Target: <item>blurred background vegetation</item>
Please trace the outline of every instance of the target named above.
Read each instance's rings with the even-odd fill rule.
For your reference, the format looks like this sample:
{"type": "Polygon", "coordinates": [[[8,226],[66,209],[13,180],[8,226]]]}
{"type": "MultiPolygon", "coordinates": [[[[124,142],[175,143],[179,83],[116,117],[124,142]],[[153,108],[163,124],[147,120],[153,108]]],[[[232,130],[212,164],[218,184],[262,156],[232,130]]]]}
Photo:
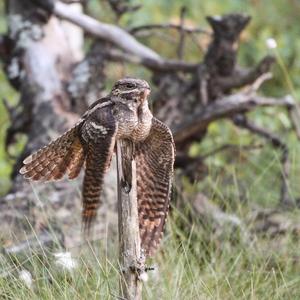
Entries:
{"type": "MultiPolygon", "coordinates": [[[[297,22],[300,12],[300,2],[296,0],[280,1],[255,0],[241,1],[237,0],[215,1],[195,1],[189,0],[159,1],[132,1],[133,4],[142,4],[142,8],[135,12],[126,14],[121,18],[120,23],[123,27],[133,27],[139,25],[152,23],[178,22],[180,8],[184,5],[188,8],[186,21],[187,25],[199,26],[204,29],[209,28],[205,19],[206,15],[215,15],[233,12],[239,12],[246,13],[252,16],[250,24],[242,34],[238,59],[241,66],[252,66],[269,52],[277,57],[278,62],[273,69],[274,78],[263,86],[262,91],[269,96],[282,96],[286,94],[291,94],[298,99],[300,95],[300,38],[300,27],[297,22]],[[271,37],[276,40],[278,48],[271,50],[266,47],[266,40],[271,37]]],[[[238,155],[229,151],[223,152],[214,156],[208,160],[210,176],[198,185],[200,189],[204,188],[206,181],[215,178],[244,186],[246,190],[244,194],[251,194],[252,200],[258,201],[262,204],[269,204],[278,200],[279,187],[278,183],[280,167],[278,154],[269,145],[262,149],[248,152],[238,151],[238,155]]],[[[285,111],[277,108],[269,108],[252,112],[251,116],[257,123],[277,132],[284,138],[290,147],[292,163],[293,162],[290,193],[296,198],[300,191],[297,180],[300,168],[298,159],[299,149],[297,140],[291,130],[291,125],[285,111]]],[[[225,120],[210,125],[208,135],[201,144],[195,144],[191,150],[192,156],[205,153],[217,146],[228,142],[240,145],[260,140],[242,130],[236,129],[231,123],[225,120]]],[[[9,149],[9,155],[4,148],[5,131],[9,125],[9,118],[1,100],[0,102],[0,194],[7,192],[10,185],[10,175],[14,158],[21,150],[26,140],[25,136],[19,136],[14,146],[9,149]]],[[[176,58],[176,49],[173,45],[174,41],[178,41],[177,32],[169,30],[165,32],[167,38],[156,36],[149,38],[143,37],[142,41],[152,47],[164,56],[170,58],[176,58]]],[[[184,58],[189,61],[194,62],[201,61],[209,40],[208,35],[200,34],[197,41],[187,40],[184,58]]],[[[106,1],[89,0],[87,10],[90,15],[100,20],[115,23],[115,16],[106,1]]],[[[112,83],[116,77],[120,77],[120,72],[127,73],[146,78],[150,78],[150,74],[145,68],[129,66],[122,69],[116,64],[111,64],[108,77],[112,83]]],[[[0,70],[0,82],[1,98],[5,98],[10,103],[15,105],[18,101],[18,95],[9,85],[2,70],[0,70]]],[[[0,32],[6,32],[6,26],[4,4],[0,2],[0,32]]],[[[236,190],[236,186],[226,184],[225,188],[229,190],[236,190]]],[[[106,88],[110,88],[109,81],[106,88]]]]}
{"type": "MultiPolygon", "coordinates": [[[[163,299],[300,299],[299,279],[299,241],[288,235],[284,244],[275,240],[260,238],[257,246],[253,248],[227,237],[214,240],[214,231],[203,225],[201,218],[188,219],[193,209],[187,205],[182,212],[174,207],[168,226],[168,231],[164,251],[157,261],[161,272],[161,286],[158,290],[155,279],[145,291],[146,299],[157,299],[164,295],[163,299]],[[178,236],[182,242],[178,247],[178,236]],[[190,228],[188,234],[186,228],[190,228]]],[[[297,101],[300,97],[300,0],[225,0],[221,1],[211,0],[202,1],[192,0],[165,0],[161,1],[132,1],[131,3],[142,4],[142,8],[121,18],[120,25],[126,28],[144,24],[178,22],[181,5],[187,6],[186,24],[205,29],[209,29],[205,16],[239,12],[249,14],[253,19],[242,34],[238,59],[241,66],[252,66],[268,53],[277,57],[277,63],[273,68],[274,78],[263,85],[261,92],[269,96],[281,97],[287,94],[293,95],[297,101]],[[277,43],[277,49],[268,49],[265,42],[269,38],[274,38],[277,43]]],[[[280,193],[280,152],[260,139],[243,130],[236,128],[229,120],[222,120],[211,124],[204,140],[200,143],[196,143],[189,149],[192,156],[202,155],[221,145],[228,143],[237,145],[237,149],[223,151],[207,159],[208,175],[192,183],[184,180],[184,196],[201,192],[227,212],[235,214],[243,219],[251,231],[251,220],[246,219],[254,204],[270,208],[278,204],[280,193]],[[262,148],[245,151],[239,146],[264,143],[262,148]]],[[[43,299],[52,299],[63,295],[62,299],[103,296],[107,300],[112,280],[116,282],[117,271],[107,259],[107,253],[101,248],[102,254],[95,255],[97,263],[88,265],[83,261],[82,273],[73,276],[55,277],[58,282],[64,284],[51,286],[44,280],[52,271],[28,260],[31,268],[36,272],[39,295],[43,299]]],[[[290,193],[293,199],[300,197],[300,147],[285,109],[268,107],[251,112],[250,117],[258,124],[275,132],[282,137],[289,147],[291,164],[290,193]]],[[[10,175],[15,157],[21,152],[26,140],[26,136],[19,136],[15,144],[6,152],[4,148],[5,132],[9,125],[9,117],[1,99],[6,99],[12,105],[18,104],[19,96],[8,83],[2,69],[0,67],[0,195],[6,194],[10,186],[10,175]]],[[[176,48],[173,41],[178,42],[178,33],[169,29],[164,37],[158,36],[144,37],[140,40],[165,57],[176,58],[176,48]]],[[[188,38],[186,45],[184,57],[187,61],[195,62],[201,61],[209,41],[208,34],[199,34],[196,43],[188,38]]],[[[126,73],[149,79],[152,74],[142,67],[112,64],[109,68],[107,91],[115,79],[126,73]]],[[[105,0],[89,0],[86,13],[104,22],[116,23],[115,16],[105,0]]],[[[0,1],[0,33],[7,31],[3,1],[0,1]]],[[[11,283],[11,299],[19,293],[20,287],[19,283],[11,283]]],[[[36,299],[29,290],[21,290],[20,299],[36,299]]],[[[300,217],[295,210],[289,213],[288,217],[291,221],[300,217]]],[[[6,288],[7,281],[0,281],[0,290],[6,288]]]]}

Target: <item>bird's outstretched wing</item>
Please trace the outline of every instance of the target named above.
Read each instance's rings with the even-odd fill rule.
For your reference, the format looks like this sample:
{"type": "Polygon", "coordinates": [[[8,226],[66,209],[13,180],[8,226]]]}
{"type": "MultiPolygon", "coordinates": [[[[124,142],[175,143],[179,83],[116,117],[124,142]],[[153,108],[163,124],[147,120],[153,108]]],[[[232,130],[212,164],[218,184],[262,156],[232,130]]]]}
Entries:
{"type": "Polygon", "coordinates": [[[152,118],[152,126],[149,135],[144,141],[137,143],[135,155],[137,167],[137,192],[139,216],[139,221],[141,240],[141,246],[147,256],[153,255],[159,244],[162,237],[167,215],[168,214],[172,179],[173,175],[173,167],[175,155],[175,148],[172,135],[170,129],[164,124],[155,118],[152,118]]]}
{"type": "Polygon", "coordinates": [[[84,150],[79,135],[79,131],[84,121],[82,118],[76,125],[52,142],[29,156],[23,161],[24,165],[20,170],[20,172],[25,178],[37,181],[44,181],[59,180],[67,173],[70,179],[77,177],[83,164],[85,157],[84,150]]]}
{"type": "Polygon", "coordinates": [[[82,196],[83,200],[83,209],[82,213],[83,229],[85,233],[89,233],[90,228],[92,223],[95,219],[100,202],[100,196],[102,189],[104,175],[105,171],[110,163],[114,148],[117,128],[117,124],[112,112],[112,108],[108,102],[107,104],[92,111],[87,117],[85,122],[81,128],[80,133],[82,139],[86,145],[86,166],[83,184],[83,192],[82,196]]]}

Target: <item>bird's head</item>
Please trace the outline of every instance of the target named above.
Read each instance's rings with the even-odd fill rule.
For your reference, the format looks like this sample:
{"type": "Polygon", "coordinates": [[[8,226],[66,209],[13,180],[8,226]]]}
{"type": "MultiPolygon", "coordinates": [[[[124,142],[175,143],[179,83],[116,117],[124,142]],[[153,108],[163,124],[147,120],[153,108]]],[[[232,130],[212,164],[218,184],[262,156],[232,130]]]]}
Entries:
{"type": "Polygon", "coordinates": [[[147,100],[147,98],[150,93],[150,86],[145,80],[133,78],[124,78],[119,80],[118,80],[113,87],[111,93],[111,95],[117,97],[126,102],[131,102],[138,106],[142,103],[147,100]]]}

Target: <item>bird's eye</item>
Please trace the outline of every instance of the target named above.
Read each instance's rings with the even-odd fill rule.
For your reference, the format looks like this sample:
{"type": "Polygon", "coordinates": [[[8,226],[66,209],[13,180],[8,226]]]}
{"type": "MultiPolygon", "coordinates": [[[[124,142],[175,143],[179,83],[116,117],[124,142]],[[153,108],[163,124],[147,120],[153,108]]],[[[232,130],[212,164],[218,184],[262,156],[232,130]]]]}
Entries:
{"type": "Polygon", "coordinates": [[[127,83],[126,85],[127,86],[125,87],[130,89],[135,87],[135,85],[131,83],[127,83]]]}

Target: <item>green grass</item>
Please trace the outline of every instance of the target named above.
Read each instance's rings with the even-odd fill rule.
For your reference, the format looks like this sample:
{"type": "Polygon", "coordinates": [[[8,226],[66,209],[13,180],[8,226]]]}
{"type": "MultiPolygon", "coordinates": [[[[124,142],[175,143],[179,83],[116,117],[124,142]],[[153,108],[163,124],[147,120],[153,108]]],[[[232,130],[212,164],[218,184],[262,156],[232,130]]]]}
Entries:
{"type": "MultiPolygon", "coordinates": [[[[242,241],[239,237],[239,231],[230,231],[217,237],[214,230],[196,218],[188,219],[185,215],[174,208],[168,226],[162,249],[150,264],[155,264],[156,270],[149,273],[149,280],[143,286],[144,299],[272,299],[300,299],[300,286],[299,243],[292,235],[287,235],[283,242],[280,236],[274,240],[267,237],[258,236],[249,244],[242,241]]],[[[47,256],[33,254],[27,257],[12,259],[13,263],[2,260],[2,264],[0,276],[0,299],[113,299],[118,293],[118,271],[116,239],[112,238],[107,241],[96,242],[91,246],[85,245],[80,249],[71,249],[80,265],[72,272],[64,271],[54,263],[53,253],[45,251],[47,256]],[[29,290],[18,277],[17,269],[25,269],[31,272],[33,279],[33,287],[29,290]],[[12,272],[6,278],[1,276],[6,269],[12,272]]],[[[247,213],[247,206],[239,208],[242,213],[247,213]]],[[[294,217],[299,219],[300,213],[294,211],[294,217]]],[[[251,229],[251,224],[247,224],[247,229],[251,229]]]]}
{"type": "MultiPolygon", "coordinates": [[[[229,227],[219,234],[209,222],[193,211],[187,202],[177,208],[173,207],[162,249],[151,263],[157,266],[156,271],[149,273],[149,280],[143,287],[144,299],[258,299],[300,299],[300,269],[299,238],[291,233],[283,236],[272,237],[253,234],[253,240],[250,244],[242,241],[240,231],[229,227]]],[[[52,251],[45,251],[46,257],[34,253],[30,256],[9,258],[0,255],[0,299],[89,299],[114,299],[118,292],[117,238],[113,237],[105,241],[94,242],[93,249],[85,244],[81,249],[71,249],[79,264],[78,268],[71,273],[62,270],[55,263],[52,251]],[[18,273],[22,268],[31,272],[34,281],[32,289],[27,288],[19,278],[18,273]]],[[[266,95],[281,96],[289,92],[296,97],[300,95],[299,51],[300,47],[298,19],[300,6],[298,1],[291,0],[257,1],[228,0],[224,1],[202,1],[184,0],[188,8],[187,23],[206,28],[205,15],[221,14],[236,11],[248,13],[254,18],[242,35],[238,61],[245,66],[252,66],[269,51],[264,43],[267,38],[274,37],[279,45],[275,53],[279,63],[274,69],[274,79],[264,85],[263,89],[266,95]]],[[[202,181],[184,185],[185,200],[198,192],[202,192],[227,212],[235,214],[245,222],[246,229],[251,232],[255,226],[250,217],[253,206],[274,207],[278,202],[280,185],[279,176],[281,171],[280,160],[280,152],[267,145],[263,150],[224,152],[208,159],[208,176],[202,181]]],[[[255,110],[249,117],[260,125],[276,132],[285,139],[290,148],[291,168],[290,194],[293,199],[299,198],[300,156],[299,142],[291,132],[291,125],[284,110],[276,108],[255,110]]],[[[206,139],[191,148],[191,155],[201,155],[227,142],[242,145],[254,143],[264,143],[264,141],[236,128],[229,121],[221,121],[210,125],[206,139]]],[[[183,1],[144,1],[144,7],[140,11],[124,17],[120,23],[126,27],[141,24],[166,22],[178,20],[178,14],[183,1]]],[[[13,161],[4,150],[5,132],[9,125],[9,116],[0,100],[0,194],[5,194],[10,184],[9,176],[13,161]]],[[[176,46],[163,39],[155,38],[141,40],[161,53],[164,57],[175,58],[176,46]]],[[[113,22],[114,18],[105,2],[89,1],[89,13],[103,21],[113,22]]],[[[0,72],[1,97],[5,97],[12,104],[16,104],[18,96],[5,79],[4,73],[0,72]]],[[[186,51],[186,60],[191,61],[200,61],[203,54],[189,39],[186,51]]],[[[149,72],[140,68],[127,67],[126,72],[140,77],[151,78],[149,72]]],[[[20,139],[9,150],[10,154],[18,154],[25,142],[20,139]]],[[[0,31],[4,32],[6,28],[3,5],[0,3],[0,31]]],[[[296,211],[285,214],[289,220],[299,222],[300,212],[296,211]]],[[[119,76],[117,66],[111,65],[109,73],[109,79],[119,76]]],[[[205,45],[205,37],[199,36],[199,43],[205,45]]],[[[175,33],[167,33],[173,37],[175,33]]]]}
{"type": "MultiPolygon", "coordinates": [[[[160,253],[148,264],[156,266],[156,270],[149,273],[149,281],[143,285],[144,299],[221,299],[263,299],[300,299],[300,256],[299,251],[300,235],[289,233],[272,237],[268,235],[256,235],[253,230],[255,226],[251,217],[253,208],[257,206],[268,208],[275,207],[278,203],[280,182],[279,177],[281,171],[280,160],[280,152],[267,145],[263,149],[246,152],[238,149],[234,152],[224,151],[206,160],[208,167],[208,175],[203,180],[190,183],[179,175],[176,185],[180,186],[183,180],[184,189],[173,202],[167,230],[160,253]],[[202,192],[212,201],[229,214],[234,214],[244,222],[246,229],[253,237],[246,243],[239,229],[226,225],[217,230],[210,219],[205,219],[194,210],[189,203],[197,192],[202,192]]],[[[114,299],[118,292],[118,283],[119,269],[117,259],[117,238],[108,236],[107,240],[96,241],[91,247],[87,245],[71,250],[80,265],[71,273],[62,270],[55,264],[54,251],[45,250],[46,256],[35,254],[10,260],[0,258],[0,299],[114,299]],[[30,271],[34,279],[32,289],[27,288],[18,277],[18,272],[21,268],[30,271]],[[6,270],[10,271],[8,276],[2,276],[6,270]]],[[[231,140],[235,134],[236,145],[263,142],[256,138],[250,138],[244,131],[232,129],[230,122],[224,121],[209,128],[208,137],[199,145],[195,145],[191,151],[193,155],[203,154],[222,144],[224,140],[231,140]]],[[[298,198],[300,192],[298,183],[300,168],[299,161],[300,149],[293,139],[287,136],[290,143],[291,173],[290,191],[293,199],[298,198]]],[[[282,213],[287,220],[299,225],[300,211],[282,213]]]]}

